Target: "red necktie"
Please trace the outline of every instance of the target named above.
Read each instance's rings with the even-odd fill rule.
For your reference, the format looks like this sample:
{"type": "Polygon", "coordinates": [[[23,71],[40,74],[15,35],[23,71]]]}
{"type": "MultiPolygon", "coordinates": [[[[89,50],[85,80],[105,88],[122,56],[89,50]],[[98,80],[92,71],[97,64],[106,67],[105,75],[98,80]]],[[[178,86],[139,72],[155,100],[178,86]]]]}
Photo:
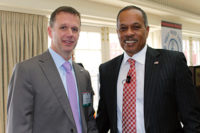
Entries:
{"type": "Polygon", "coordinates": [[[123,94],[123,102],[122,119],[122,123],[123,133],[136,133],[136,75],[135,64],[135,60],[134,60],[130,58],[128,61],[130,64],[130,69],[129,69],[126,82],[124,83],[123,94]]]}

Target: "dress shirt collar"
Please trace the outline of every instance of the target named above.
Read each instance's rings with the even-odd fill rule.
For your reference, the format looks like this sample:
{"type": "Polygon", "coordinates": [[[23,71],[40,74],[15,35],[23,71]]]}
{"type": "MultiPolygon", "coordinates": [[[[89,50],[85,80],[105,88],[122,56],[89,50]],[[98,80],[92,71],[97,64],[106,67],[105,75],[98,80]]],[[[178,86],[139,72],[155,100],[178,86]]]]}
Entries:
{"type": "MultiPolygon", "coordinates": [[[[57,68],[60,68],[66,61],[65,59],[53,50],[54,49],[49,48],[49,51],[55,63],[57,68]]],[[[68,61],[69,61],[72,66],[72,59],[71,57],[68,61]]]]}
{"type": "Polygon", "coordinates": [[[137,62],[141,64],[145,64],[146,53],[147,49],[147,45],[145,45],[144,48],[137,53],[135,54],[131,57],[125,52],[124,51],[124,56],[122,64],[124,64],[125,65],[128,61],[129,58],[131,58],[135,60],[137,62]]]}

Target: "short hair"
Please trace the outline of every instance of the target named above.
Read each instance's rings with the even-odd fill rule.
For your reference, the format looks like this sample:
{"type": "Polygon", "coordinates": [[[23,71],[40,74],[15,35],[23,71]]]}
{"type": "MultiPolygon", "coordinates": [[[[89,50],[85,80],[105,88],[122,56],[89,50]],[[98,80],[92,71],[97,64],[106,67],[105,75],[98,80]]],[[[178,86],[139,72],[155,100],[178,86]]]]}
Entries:
{"type": "Polygon", "coordinates": [[[79,17],[80,20],[81,18],[80,13],[75,9],[72,7],[66,6],[62,6],[60,7],[59,7],[55,10],[53,11],[50,17],[50,22],[49,23],[50,27],[53,27],[56,17],[56,15],[60,13],[60,12],[64,12],[69,13],[75,15],[79,17]]]}
{"type": "Polygon", "coordinates": [[[117,16],[117,26],[118,24],[119,14],[120,16],[121,12],[128,10],[133,9],[139,10],[142,14],[144,20],[144,24],[146,28],[148,26],[148,22],[146,13],[144,12],[145,11],[140,8],[136,6],[132,5],[129,6],[127,6],[120,10],[117,16]]]}

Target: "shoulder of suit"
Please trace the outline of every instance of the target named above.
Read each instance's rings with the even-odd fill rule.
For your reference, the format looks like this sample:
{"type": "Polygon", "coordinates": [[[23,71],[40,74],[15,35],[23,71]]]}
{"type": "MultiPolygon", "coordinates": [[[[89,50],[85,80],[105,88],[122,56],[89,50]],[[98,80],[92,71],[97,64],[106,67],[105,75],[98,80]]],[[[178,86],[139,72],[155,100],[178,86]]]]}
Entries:
{"type": "Polygon", "coordinates": [[[123,57],[123,53],[122,55],[120,55],[106,62],[101,64],[100,66],[105,66],[109,65],[114,64],[117,62],[118,62],[122,61],[123,57]]]}
{"type": "Polygon", "coordinates": [[[83,63],[77,63],[73,61],[73,65],[79,68],[80,69],[84,69],[83,65],[81,64],[83,63]]]}
{"type": "Polygon", "coordinates": [[[149,50],[155,51],[162,55],[166,55],[164,54],[171,55],[177,55],[182,53],[183,52],[169,50],[165,49],[156,49],[149,47],[149,50]]]}
{"type": "Polygon", "coordinates": [[[83,72],[85,72],[89,73],[89,71],[85,69],[82,63],[77,63],[73,61],[73,66],[77,68],[79,70],[83,72]]]}
{"type": "Polygon", "coordinates": [[[39,62],[37,61],[47,56],[51,57],[50,56],[50,54],[47,50],[46,52],[44,52],[38,55],[25,60],[17,63],[17,64],[22,65],[30,65],[30,66],[37,62],[39,62]]]}

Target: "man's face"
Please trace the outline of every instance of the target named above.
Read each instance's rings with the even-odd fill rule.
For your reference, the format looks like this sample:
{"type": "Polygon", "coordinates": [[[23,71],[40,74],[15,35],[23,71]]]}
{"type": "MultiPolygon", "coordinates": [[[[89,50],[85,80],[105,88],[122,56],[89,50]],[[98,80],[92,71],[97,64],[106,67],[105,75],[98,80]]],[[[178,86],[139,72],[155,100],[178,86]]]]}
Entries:
{"type": "Polygon", "coordinates": [[[67,59],[71,56],[72,52],[76,45],[79,37],[80,29],[80,18],[76,15],[64,12],[61,12],[56,15],[55,21],[53,25],[53,27],[48,27],[48,32],[50,37],[52,41],[51,44],[51,48],[60,55],[64,58],[67,59]]]}
{"type": "Polygon", "coordinates": [[[118,36],[120,43],[121,46],[128,55],[131,56],[131,57],[142,49],[143,49],[146,43],[146,39],[148,36],[149,31],[149,27],[145,27],[144,22],[144,20],[142,14],[139,10],[133,9],[129,9],[131,10],[126,10],[120,13],[118,20],[117,29],[118,36]]]}

